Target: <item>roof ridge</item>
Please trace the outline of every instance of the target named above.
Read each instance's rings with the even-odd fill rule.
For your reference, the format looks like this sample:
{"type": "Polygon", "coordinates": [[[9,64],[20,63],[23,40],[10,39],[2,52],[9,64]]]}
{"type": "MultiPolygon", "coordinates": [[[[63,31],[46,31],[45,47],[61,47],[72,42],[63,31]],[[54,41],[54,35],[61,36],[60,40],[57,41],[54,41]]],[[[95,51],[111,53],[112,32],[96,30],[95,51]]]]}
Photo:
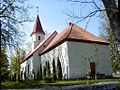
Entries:
{"type": "MultiPolygon", "coordinates": [[[[82,33],[87,33],[91,35],[91,36],[95,36],[93,37],[100,40],[102,40],[102,42],[106,42],[109,43],[109,42],[95,35],[84,29],[75,24],[72,24],[78,28],[84,32],[82,33]]],[[[89,39],[87,36],[86,39],[89,39]]],[[[99,40],[94,40],[97,41],[99,40]]],[[[70,22],[70,24],[71,24],[71,23],[70,22]]]]}
{"type": "Polygon", "coordinates": [[[66,41],[73,41],[78,42],[91,43],[95,43],[104,45],[108,45],[109,43],[101,41],[102,40],[97,40],[96,42],[96,38],[93,37],[93,35],[91,35],[90,31],[88,34],[87,32],[89,31],[84,31],[84,29],[80,28],[78,28],[80,27],[75,24],[69,23],[69,26],[65,29],[63,30],[65,31],[63,31],[57,35],[56,36],[47,47],[46,49],[42,51],[41,55],[42,55],[51,50],[55,48],[60,45],[66,41]],[[82,31],[84,33],[81,33],[81,29],[82,31]],[[86,38],[87,35],[88,38],[86,38]],[[90,33],[90,38],[89,36],[90,33]],[[88,39],[91,38],[93,39],[88,39]]]}
{"type": "Polygon", "coordinates": [[[72,28],[74,24],[70,22],[69,23],[69,28],[70,28],[67,36],[65,37],[68,38],[71,32],[72,28]]]}
{"type": "MultiPolygon", "coordinates": [[[[31,52],[27,54],[24,60],[20,62],[22,63],[28,59],[30,55],[31,55],[35,52],[43,45],[47,42],[48,39],[50,39],[51,36],[53,36],[55,33],[58,34],[57,31],[55,31],[51,34],[48,37],[42,41],[43,43],[40,42],[38,45],[35,47],[34,51],[31,52]],[[40,44],[41,44],[41,45],[40,44]],[[40,45],[40,46],[39,45],[40,45]],[[39,47],[38,47],[39,46],[39,47]]],[[[55,38],[55,37],[54,37],[55,38]]]]}
{"type": "MultiPolygon", "coordinates": [[[[104,39],[101,38],[93,34],[88,31],[83,29],[83,30],[96,38],[104,41],[105,42],[107,42],[110,43],[104,39]]],[[[98,41],[97,39],[96,41],[98,41]]]]}
{"type": "MultiPolygon", "coordinates": [[[[57,31],[54,31],[52,34],[49,35],[46,39],[44,39],[45,41],[41,45],[45,44],[46,42],[53,34],[56,33],[58,34],[57,31]]],[[[36,46],[36,48],[34,49],[35,51],[39,49],[41,47],[38,47],[41,42],[36,46]],[[38,48],[37,47],[38,47],[38,48]],[[37,48],[37,49],[36,48],[37,48]],[[36,49],[36,50],[35,49],[36,49]]]]}

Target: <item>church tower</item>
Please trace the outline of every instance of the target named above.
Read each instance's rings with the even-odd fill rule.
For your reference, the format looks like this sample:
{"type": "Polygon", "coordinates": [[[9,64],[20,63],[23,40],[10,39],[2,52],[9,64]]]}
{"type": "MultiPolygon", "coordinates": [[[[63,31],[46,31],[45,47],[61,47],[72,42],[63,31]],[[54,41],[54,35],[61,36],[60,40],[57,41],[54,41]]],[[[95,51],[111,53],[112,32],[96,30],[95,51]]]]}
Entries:
{"type": "Polygon", "coordinates": [[[44,38],[45,35],[45,31],[44,33],[40,20],[38,14],[37,16],[36,23],[35,23],[33,31],[30,36],[32,37],[32,52],[36,46],[43,40],[44,40],[45,36],[44,38]]]}

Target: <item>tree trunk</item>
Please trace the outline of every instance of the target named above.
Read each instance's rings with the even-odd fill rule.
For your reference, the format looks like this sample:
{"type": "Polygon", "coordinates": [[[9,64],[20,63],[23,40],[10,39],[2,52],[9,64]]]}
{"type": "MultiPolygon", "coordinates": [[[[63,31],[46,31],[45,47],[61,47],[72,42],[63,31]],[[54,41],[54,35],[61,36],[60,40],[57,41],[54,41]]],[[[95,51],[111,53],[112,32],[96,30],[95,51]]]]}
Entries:
{"type": "Polygon", "coordinates": [[[119,45],[120,45],[120,21],[118,15],[119,17],[118,8],[116,4],[115,0],[102,0],[103,3],[106,10],[107,15],[110,22],[110,26],[114,35],[116,40],[117,40],[119,45]]]}

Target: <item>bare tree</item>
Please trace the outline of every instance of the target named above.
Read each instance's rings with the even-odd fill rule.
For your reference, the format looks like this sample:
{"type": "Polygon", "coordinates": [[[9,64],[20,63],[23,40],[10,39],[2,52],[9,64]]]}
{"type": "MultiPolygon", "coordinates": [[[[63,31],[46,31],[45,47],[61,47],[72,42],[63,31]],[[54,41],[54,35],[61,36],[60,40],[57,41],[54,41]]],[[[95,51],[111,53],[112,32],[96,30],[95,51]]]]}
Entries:
{"type": "Polygon", "coordinates": [[[20,38],[24,36],[23,32],[20,31],[20,24],[21,26],[23,22],[25,22],[30,21],[29,16],[28,8],[29,9],[30,7],[29,6],[25,6],[25,4],[24,3],[28,0],[4,0],[0,1],[0,20],[2,21],[0,21],[2,25],[1,30],[1,42],[2,40],[1,46],[9,48],[15,47],[19,45],[21,40],[23,40],[20,38]]]}
{"type": "Polygon", "coordinates": [[[120,21],[118,17],[119,16],[118,9],[118,5],[117,7],[118,3],[117,4],[118,0],[101,0],[101,5],[103,2],[104,8],[102,5],[102,7],[99,5],[98,4],[96,1],[97,0],[65,0],[68,1],[75,3],[79,3],[81,7],[81,3],[83,5],[85,4],[86,5],[90,4],[89,5],[91,4],[94,8],[95,9],[86,15],[84,16],[79,16],[74,13],[75,12],[70,12],[72,11],[65,13],[71,18],[77,19],[77,22],[79,22],[88,18],[89,18],[88,22],[87,23],[89,22],[90,18],[99,14],[100,16],[100,13],[105,12],[106,12],[107,15],[110,23],[110,26],[112,30],[113,34],[115,38],[119,45],[120,43],[120,21]]]}
{"type": "Polygon", "coordinates": [[[100,33],[99,37],[100,37],[110,42],[110,45],[109,45],[111,52],[112,65],[113,71],[114,72],[118,71],[120,68],[120,51],[118,45],[117,47],[117,43],[114,36],[113,37],[113,33],[110,27],[108,20],[108,18],[104,17],[104,19],[102,19],[102,22],[100,28],[100,33]]]}

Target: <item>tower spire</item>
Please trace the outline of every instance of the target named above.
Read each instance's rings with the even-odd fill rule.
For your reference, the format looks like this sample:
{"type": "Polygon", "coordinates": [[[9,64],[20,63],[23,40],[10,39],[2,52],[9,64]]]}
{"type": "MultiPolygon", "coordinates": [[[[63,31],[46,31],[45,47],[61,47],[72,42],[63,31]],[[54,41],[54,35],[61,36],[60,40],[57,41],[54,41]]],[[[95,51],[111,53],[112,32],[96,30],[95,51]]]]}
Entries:
{"type": "Polygon", "coordinates": [[[37,15],[37,17],[34,27],[32,34],[31,32],[32,42],[32,52],[38,44],[43,40],[44,40],[45,32],[43,30],[42,26],[40,22],[39,15],[37,15]]]}
{"type": "Polygon", "coordinates": [[[32,34],[44,34],[45,36],[45,32],[43,30],[39,17],[39,15],[37,15],[36,23],[35,23],[33,31],[31,34],[32,37],[32,34]]]}

